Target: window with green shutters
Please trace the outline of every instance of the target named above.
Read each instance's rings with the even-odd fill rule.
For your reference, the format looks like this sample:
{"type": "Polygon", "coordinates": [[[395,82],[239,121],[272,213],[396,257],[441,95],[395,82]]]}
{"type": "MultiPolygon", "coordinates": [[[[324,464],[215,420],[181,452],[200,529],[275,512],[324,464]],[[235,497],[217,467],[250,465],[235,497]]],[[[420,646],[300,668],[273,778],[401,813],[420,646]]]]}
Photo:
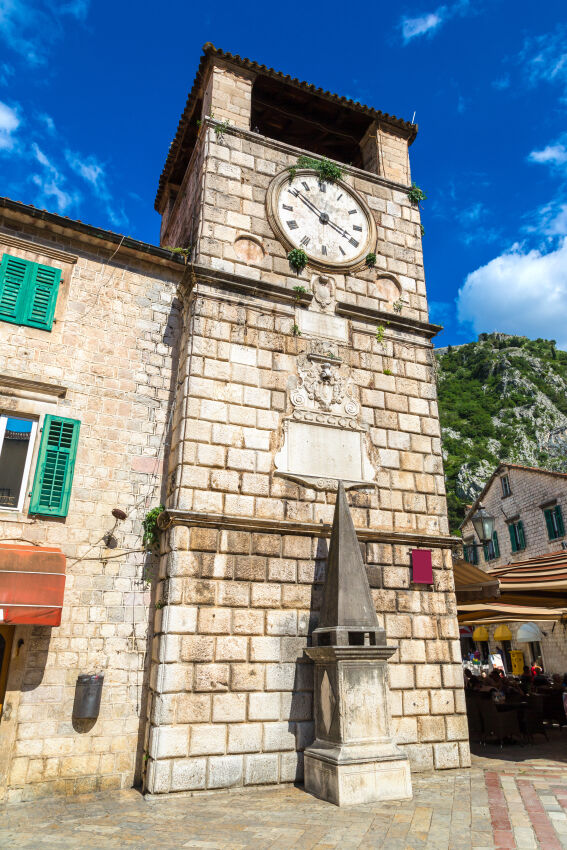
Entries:
{"type": "Polygon", "coordinates": [[[29,512],[43,515],[58,516],[66,516],[68,512],[80,426],[80,421],[47,415],[44,422],[29,512]]]}
{"type": "Polygon", "coordinates": [[[556,505],[545,510],[544,513],[549,540],[553,540],[564,536],[565,533],[561,505],[556,505]]]}
{"type": "Polygon", "coordinates": [[[61,276],[61,269],[39,264],[6,254],[4,254],[0,266],[0,320],[51,331],[61,276]]]}
{"type": "Polygon", "coordinates": [[[478,549],[473,540],[464,541],[463,550],[464,560],[474,565],[478,564],[478,549]]]}
{"type": "Polygon", "coordinates": [[[522,520],[508,524],[508,529],[512,548],[512,552],[524,550],[526,546],[525,534],[522,520]]]}
{"type": "Polygon", "coordinates": [[[492,540],[485,544],[483,544],[483,550],[485,561],[489,561],[497,559],[500,557],[500,553],[499,546],[498,536],[496,531],[494,531],[492,536],[492,540]]]}

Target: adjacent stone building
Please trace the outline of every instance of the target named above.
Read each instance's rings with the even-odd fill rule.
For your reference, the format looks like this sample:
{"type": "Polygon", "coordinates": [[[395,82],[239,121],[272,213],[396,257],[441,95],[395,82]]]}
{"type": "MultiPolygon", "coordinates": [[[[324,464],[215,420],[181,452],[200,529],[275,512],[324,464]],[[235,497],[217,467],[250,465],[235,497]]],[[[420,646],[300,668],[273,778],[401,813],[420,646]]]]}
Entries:
{"type": "MultiPolygon", "coordinates": [[[[489,570],[523,562],[550,553],[559,553],[566,548],[565,521],[567,514],[567,474],[510,463],[501,463],[495,470],[477,499],[468,511],[461,526],[465,556],[467,560],[489,570]],[[480,504],[494,517],[494,533],[492,543],[482,546],[478,545],[471,519],[480,504]]],[[[550,622],[539,622],[540,640],[531,642],[517,641],[516,636],[522,622],[509,622],[508,627],[512,635],[510,646],[504,648],[522,651],[527,665],[541,659],[547,671],[564,673],[567,669],[567,649],[564,626],[550,622]]],[[[488,626],[490,651],[502,646],[502,641],[494,640],[496,625],[488,626]]]]}
{"type": "MultiPolygon", "coordinates": [[[[468,765],[469,755],[446,506],[431,341],[438,328],[428,323],[418,206],[410,200],[409,147],[418,131],[415,125],[318,89],[207,45],[161,177],[156,205],[162,219],[161,249],[5,201],[0,222],[3,252],[64,271],[50,331],[17,320],[0,326],[5,345],[3,412],[29,417],[41,428],[47,414],[80,423],[67,516],[30,515],[28,499],[5,515],[2,531],[7,538],[59,547],[67,558],[67,583],[60,627],[21,625],[13,627],[8,687],[0,730],[5,787],[10,798],[127,785],[139,780],[153,794],[294,781],[302,778],[302,751],[312,740],[312,665],[303,650],[316,623],[338,479],[345,483],[380,623],[397,650],[389,665],[393,735],[416,771],[468,765]],[[76,675],[101,671],[105,673],[100,718],[91,724],[72,723],[76,675]],[[161,504],[161,557],[152,583],[152,556],[141,552],[141,522],[148,508],[161,504]],[[432,576],[413,582],[411,549],[431,552],[432,576]],[[128,517],[115,525],[110,511],[118,506],[128,517]]],[[[31,457],[24,490],[32,486],[39,443],[31,457]]]]}

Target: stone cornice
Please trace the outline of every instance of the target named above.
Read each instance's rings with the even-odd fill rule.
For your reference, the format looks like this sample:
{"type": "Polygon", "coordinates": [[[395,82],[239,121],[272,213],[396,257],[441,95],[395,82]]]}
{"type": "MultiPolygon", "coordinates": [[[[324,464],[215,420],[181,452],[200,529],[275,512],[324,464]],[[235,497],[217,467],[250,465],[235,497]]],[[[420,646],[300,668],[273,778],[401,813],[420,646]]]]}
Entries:
{"type": "Polygon", "coordinates": [[[418,333],[430,339],[442,330],[442,326],[428,323],[418,320],[405,317],[398,313],[376,310],[351,304],[347,302],[338,301],[336,307],[337,314],[350,318],[370,322],[386,323],[390,328],[418,333]]]}
{"type": "MultiPolygon", "coordinates": [[[[250,297],[260,297],[293,307],[297,306],[308,307],[314,297],[310,291],[299,296],[292,290],[284,286],[268,281],[258,280],[200,265],[188,265],[189,274],[185,275],[179,287],[179,296],[182,298],[194,292],[196,286],[200,283],[250,297]]],[[[418,334],[430,340],[441,330],[442,326],[431,324],[402,316],[397,313],[362,307],[345,302],[339,301],[336,307],[336,313],[346,318],[374,324],[385,323],[390,329],[418,334]]],[[[371,333],[375,332],[374,326],[371,333]]]]}
{"type": "Polygon", "coordinates": [[[19,250],[41,254],[49,257],[57,262],[65,264],[74,264],[78,261],[78,256],[54,249],[50,247],[34,241],[17,238],[3,231],[0,231],[0,242],[8,246],[13,247],[19,250]]]}
{"type": "Polygon", "coordinates": [[[267,281],[253,279],[223,271],[218,271],[206,266],[196,265],[190,265],[191,274],[185,277],[183,281],[183,286],[180,285],[180,296],[184,296],[193,289],[196,284],[202,283],[249,296],[258,296],[282,303],[293,305],[307,306],[311,303],[313,296],[311,292],[307,292],[298,296],[294,291],[284,286],[267,281]]]}
{"type": "MultiPolygon", "coordinates": [[[[175,525],[192,527],[216,528],[225,530],[264,533],[289,534],[316,537],[329,537],[331,533],[331,523],[298,522],[286,520],[267,519],[256,517],[242,517],[233,515],[205,513],[189,510],[167,509],[158,516],[158,525],[163,530],[175,525]]],[[[399,532],[381,529],[356,528],[357,537],[364,542],[373,542],[390,543],[394,545],[406,545],[448,549],[462,545],[462,539],[447,535],[435,535],[416,532],[399,532]]]]}

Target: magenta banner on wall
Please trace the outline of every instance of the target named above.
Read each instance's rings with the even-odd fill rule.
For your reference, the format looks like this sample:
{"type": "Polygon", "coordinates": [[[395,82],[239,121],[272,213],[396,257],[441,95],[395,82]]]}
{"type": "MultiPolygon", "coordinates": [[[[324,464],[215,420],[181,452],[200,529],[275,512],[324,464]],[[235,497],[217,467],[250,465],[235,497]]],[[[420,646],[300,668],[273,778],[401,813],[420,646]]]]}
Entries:
{"type": "Polygon", "coordinates": [[[431,550],[421,550],[415,549],[411,552],[413,572],[412,579],[413,583],[433,584],[432,559],[432,555],[431,550]]]}

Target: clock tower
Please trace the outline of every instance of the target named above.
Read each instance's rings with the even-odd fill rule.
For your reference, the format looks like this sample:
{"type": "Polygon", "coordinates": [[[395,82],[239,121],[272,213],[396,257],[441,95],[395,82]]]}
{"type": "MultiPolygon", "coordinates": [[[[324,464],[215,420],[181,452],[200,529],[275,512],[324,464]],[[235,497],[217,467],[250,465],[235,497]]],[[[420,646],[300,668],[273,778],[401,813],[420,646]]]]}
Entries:
{"type": "Polygon", "coordinates": [[[419,209],[410,199],[409,151],[418,127],[207,44],[160,179],[155,207],[162,216],[161,245],[186,250],[189,261],[179,289],[183,318],[169,438],[166,510],[159,520],[163,531],[156,609],[147,746],[146,790],[155,794],[297,781],[303,774],[303,751],[313,740],[313,668],[304,650],[318,621],[330,530],[339,480],[344,482],[378,618],[396,652],[391,661],[388,700],[394,738],[416,770],[467,765],[469,753],[445,495],[431,340],[439,329],[428,321],[419,209]],[[431,565],[430,577],[412,573],[412,552],[417,548],[431,565]]]}

